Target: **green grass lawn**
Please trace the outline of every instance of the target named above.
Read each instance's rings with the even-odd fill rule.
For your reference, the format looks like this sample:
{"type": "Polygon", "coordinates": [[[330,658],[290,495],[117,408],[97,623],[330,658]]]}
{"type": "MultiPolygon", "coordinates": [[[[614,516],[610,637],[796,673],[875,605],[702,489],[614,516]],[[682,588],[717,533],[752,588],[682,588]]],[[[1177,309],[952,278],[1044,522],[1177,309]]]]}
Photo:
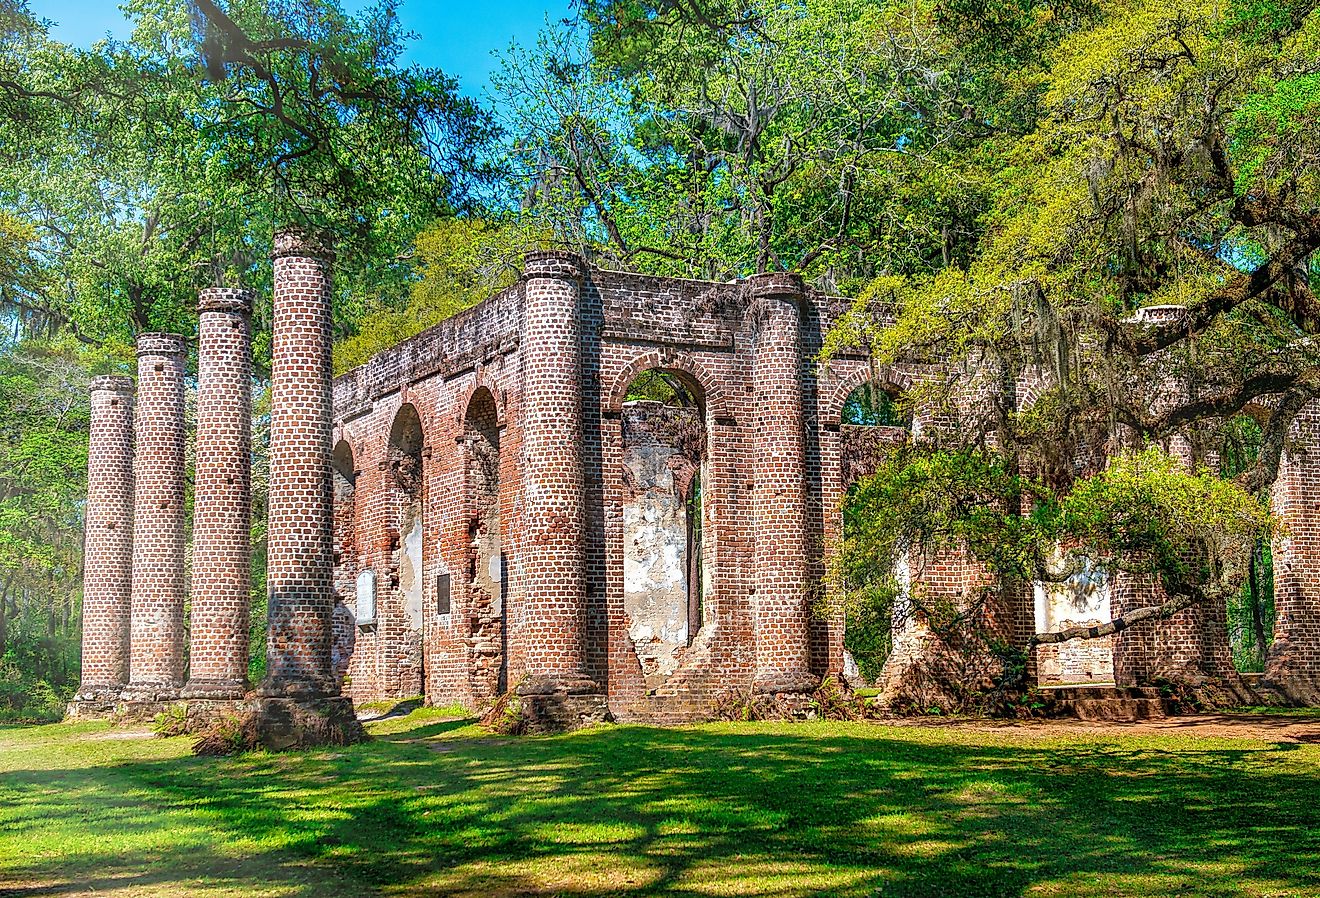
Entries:
{"type": "Polygon", "coordinates": [[[0,895],[210,895],[353,896],[366,894],[875,896],[1320,895],[1320,745],[1165,735],[1144,737],[846,724],[714,724],[676,730],[616,725],[559,737],[503,738],[425,710],[371,725],[377,740],[355,748],[223,759],[193,759],[187,739],[132,738],[100,723],[0,729],[0,895]]]}

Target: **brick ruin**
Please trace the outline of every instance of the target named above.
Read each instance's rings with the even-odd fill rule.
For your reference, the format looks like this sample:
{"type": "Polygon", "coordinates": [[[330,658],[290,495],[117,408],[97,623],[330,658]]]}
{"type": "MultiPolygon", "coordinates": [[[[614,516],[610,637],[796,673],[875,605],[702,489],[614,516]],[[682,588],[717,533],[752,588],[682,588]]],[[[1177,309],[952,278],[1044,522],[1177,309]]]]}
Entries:
{"type": "MultiPolygon", "coordinates": [[[[668,723],[702,719],[729,690],[760,692],[799,710],[824,676],[854,676],[840,622],[812,612],[823,583],[825,547],[839,531],[841,497],[890,448],[938,422],[918,408],[913,422],[847,423],[844,403],[861,387],[900,393],[925,374],[914,368],[877,369],[863,350],[845,351],[818,365],[822,336],[848,305],[780,272],[720,284],[599,270],[568,252],[531,252],[518,284],[329,381],[329,253],[305,238],[285,235],[276,247],[270,512],[268,674],[254,693],[246,678],[250,476],[250,296],[240,291],[205,291],[200,304],[198,439],[188,680],[184,680],[182,341],[170,335],[141,336],[134,464],[131,380],[101,377],[93,385],[84,618],[84,682],[78,700],[88,709],[178,697],[357,702],[424,695],[427,703],[480,706],[513,689],[538,727],[569,727],[608,718],[668,723]],[[658,372],[681,400],[637,394],[634,385],[658,372]]],[[[1314,523],[1320,468],[1312,456],[1320,412],[1301,416],[1275,494],[1289,531],[1276,548],[1278,623],[1265,683],[1296,703],[1320,700],[1320,530],[1314,523]]],[[[1142,682],[1179,664],[1234,680],[1222,609],[1198,608],[1111,638],[1040,648],[1031,663],[1038,682],[1142,682]]],[[[1106,619],[1144,597],[1152,587],[1087,571],[1068,584],[1007,596],[987,612],[1004,638],[1022,645],[1037,630],[1106,619]]],[[[976,567],[951,554],[907,571],[915,586],[956,596],[986,579],[976,567]]],[[[929,639],[915,620],[900,632],[884,678],[895,681],[921,658],[929,639]]]]}
{"type": "Polygon", "coordinates": [[[176,334],[144,333],[137,338],[137,389],[129,378],[104,377],[93,380],[83,618],[83,681],[69,709],[70,716],[148,717],[184,699],[191,728],[202,729],[219,716],[251,714],[259,740],[270,747],[357,740],[362,733],[332,667],[333,509],[330,443],[331,393],[330,250],[296,230],[277,233],[274,243],[273,337],[267,576],[268,612],[266,679],[253,690],[248,677],[251,544],[252,397],[251,292],[213,287],[200,294],[191,596],[187,587],[186,501],[185,338],[176,334]]]}

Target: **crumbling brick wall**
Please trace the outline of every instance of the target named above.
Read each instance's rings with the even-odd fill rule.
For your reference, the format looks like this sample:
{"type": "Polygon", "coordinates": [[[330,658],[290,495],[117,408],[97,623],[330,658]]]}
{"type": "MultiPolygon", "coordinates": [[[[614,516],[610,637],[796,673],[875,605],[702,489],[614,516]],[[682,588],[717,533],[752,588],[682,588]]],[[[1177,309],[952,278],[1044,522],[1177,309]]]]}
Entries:
{"type": "MultiPolygon", "coordinates": [[[[879,377],[901,390],[930,370],[875,370],[864,348],[844,349],[823,366],[814,363],[822,335],[846,304],[779,277],[726,284],[652,277],[596,269],[567,254],[536,255],[533,276],[483,303],[379,355],[335,383],[335,427],[359,457],[353,557],[340,562],[378,570],[384,583],[399,549],[390,528],[387,432],[404,401],[417,407],[426,449],[422,462],[422,669],[428,701],[477,703],[538,676],[602,692],[616,717],[666,721],[698,718],[726,690],[753,688],[759,665],[806,673],[797,689],[844,669],[842,622],[810,613],[822,585],[824,547],[838,532],[840,503],[848,482],[867,472],[899,434],[855,431],[840,420],[850,390],[879,377]],[[669,371],[691,383],[698,397],[706,443],[703,465],[703,633],[657,678],[655,658],[639,654],[634,631],[637,605],[627,594],[627,505],[637,488],[625,436],[625,396],[635,377],[650,369],[669,371]],[[556,311],[529,332],[528,315],[544,315],[549,301],[556,311]],[[498,613],[491,565],[499,549],[498,613]],[[769,354],[767,340],[781,340],[782,355],[769,354]],[[797,438],[775,429],[793,420],[797,438]],[[574,329],[561,330],[566,315],[575,317],[574,329]]],[[[399,689],[383,635],[359,626],[350,665],[351,693],[360,700],[399,689]]],[[[1028,588],[998,593],[985,605],[985,630],[1010,643],[1023,644],[1038,627],[1034,591],[1028,588]]],[[[961,594],[987,586],[984,572],[955,552],[917,566],[922,589],[961,594]]],[[[1105,647],[1042,654],[1057,678],[1105,676],[1105,647]]],[[[1204,654],[1205,628],[1223,627],[1211,611],[1200,614],[1194,629],[1165,626],[1167,649],[1204,654]]],[[[971,408],[988,386],[970,377],[963,402],[971,408]]],[[[1113,583],[1114,610],[1137,598],[1125,584],[1113,583]]],[[[950,423],[918,410],[915,430],[950,423]]],[[[919,656],[923,641],[915,637],[903,651],[919,656]]]]}
{"type": "Polygon", "coordinates": [[[625,607],[629,616],[631,640],[649,689],[661,687],[675,671],[700,628],[701,569],[699,564],[700,476],[705,454],[705,426],[699,409],[669,406],[658,401],[627,401],[623,409],[624,479],[626,495],[623,513],[625,607]]]}
{"type": "MultiPolygon", "coordinates": [[[[947,412],[917,409],[912,432],[852,428],[841,420],[847,394],[871,380],[904,390],[936,369],[876,370],[864,347],[846,347],[818,365],[821,336],[847,305],[779,272],[724,284],[634,275],[595,268],[568,253],[532,253],[523,281],[336,379],[327,397],[331,252],[302,234],[281,232],[275,248],[275,372],[270,509],[268,695],[334,695],[340,682],[356,701],[424,694],[430,702],[478,705],[511,688],[582,721],[608,707],[619,718],[667,722],[700,718],[727,691],[757,689],[797,707],[821,677],[845,670],[842,621],[812,612],[823,585],[825,547],[838,535],[843,492],[895,446],[929,428],[957,425],[947,412]],[[699,469],[701,486],[700,627],[661,637],[663,652],[639,647],[638,609],[669,597],[631,590],[629,500],[663,486],[681,500],[699,469]],[[696,400],[687,422],[701,444],[651,444],[669,479],[643,464],[629,435],[628,389],[639,374],[656,368],[684,381],[696,400]],[[375,614],[365,611],[374,577],[375,614]]],[[[183,683],[183,341],[177,335],[142,335],[133,453],[128,382],[96,382],[90,479],[84,698],[101,701],[137,686],[141,700],[168,700],[183,683]],[[133,488],[133,515],[106,509],[133,488]]],[[[1289,529],[1276,546],[1279,615],[1265,685],[1293,701],[1320,699],[1320,608],[1309,586],[1318,566],[1314,494],[1320,491],[1320,413],[1308,408],[1296,423],[1274,500],[1289,529]]],[[[1115,643],[1115,679],[1140,682],[1181,666],[1231,676],[1222,607],[1196,609],[1125,632],[1115,643]]],[[[203,679],[240,687],[242,515],[201,521],[225,534],[228,561],[199,568],[206,611],[193,643],[221,664],[196,666],[203,679]]],[[[993,584],[961,552],[911,561],[912,588],[958,600],[993,584]]],[[[222,309],[203,331],[204,383],[223,366],[231,393],[246,379],[245,323],[222,309]]],[[[1030,589],[998,589],[978,621],[994,638],[1021,646],[1041,622],[1030,589]]],[[[199,495],[225,499],[231,461],[243,455],[244,404],[221,397],[205,412],[230,459],[199,475],[199,495]]],[[[1104,676],[1102,643],[1080,651],[1058,648],[1037,654],[1042,677],[1104,676]]],[[[960,373],[955,408],[974,411],[1003,387],[974,366],[960,373]]],[[[1119,577],[1110,586],[1112,613],[1159,599],[1149,584],[1119,577]]],[[[920,661],[930,643],[919,629],[901,632],[893,668],[920,661]]],[[[1017,385],[1020,408],[1045,381],[1017,385]]],[[[1109,446],[1078,462],[1093,466],[1109,446]]],[[[652,549],[678,542],[672,533],[652,549]]]]}

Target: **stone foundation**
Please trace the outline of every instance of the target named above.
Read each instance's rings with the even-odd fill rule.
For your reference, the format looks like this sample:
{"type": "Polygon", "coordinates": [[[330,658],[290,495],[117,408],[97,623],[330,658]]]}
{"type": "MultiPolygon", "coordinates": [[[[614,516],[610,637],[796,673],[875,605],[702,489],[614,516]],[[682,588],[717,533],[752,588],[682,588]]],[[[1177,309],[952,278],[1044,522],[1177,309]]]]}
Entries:
{"type": "Polygon", "coordinates": [[[613,717],[603,695],[599,693],[573,694],[562,690],[550,693],[521,696],[520,700],[527,733],[553,733],[570,731],[613,721],[613,717]]]}
{"type": "Polygon", "coordinates": [[[67,706],[65,720],[73,721],[114,719],[117,700],[117,696],[109,695],[98,696],[94,694],[84,695],[80,693],[67,706]]]}
{"type": "Polygon", "coordinates": [[[70,703],[67,710],[67,720],[109,720],[122,724],[150,724],[159,716],[182,706],[185,720],[183,733],[202,734],[219,722],[231,719],[243,720],[252,714],[259,744],[271,751],[356,744],[368,738],[348,698],[299,699],[254,697],[235,700],[142,701],[128,702],[79,698],[70,703]]]}
{"type": "Polygon", "coordinates": [[[564,732],[614,720],[605,698],[595,682],[582,678],[533,678],[520,684],[515,691],[519,698],[527,732],[535,733],[564,732]]]}
{"type": "Polygon", "coordinates": [[[251,711],[257,715],[257,730],[260,744],[267,749],[276,751],[323,746],[344,746],[364,741],[368,738],[361,724],[356,718],[351,700],[341,696],[317,699],[261,698],[252,703],[251,711]]]}
{"type": "Polygon", "coordinates": [[[151,724],[157,716],[180,703],[176,701],[163,700],[157,701],[138,700],[126,701],[119,697],[85,698],[78,696],[66,707],[66,721],[106,720],[121,724],[151,724]]]}

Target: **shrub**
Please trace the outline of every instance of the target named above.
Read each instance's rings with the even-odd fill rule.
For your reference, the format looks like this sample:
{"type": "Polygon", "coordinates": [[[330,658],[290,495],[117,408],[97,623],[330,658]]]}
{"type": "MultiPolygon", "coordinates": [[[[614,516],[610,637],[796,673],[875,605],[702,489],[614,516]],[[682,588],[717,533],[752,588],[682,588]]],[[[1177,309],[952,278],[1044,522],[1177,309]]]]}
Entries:
{"type": "Polygon", "coordinates": [[[714,719],[735,722],[743,722],[788,719],[772,696],[757,694],[749,690],[731,689],[719,696],[711,708],[714,719]]]}
{"type": "Polygon", "coordinates": [[[47,680],[23,671],[12,659],[2,659],[0,663],[0,722],[11,723],[42,723],[58,721],[63,718],[67,704],[72,698],[75,688],[71,685],[55,685],[47,680]]]}
{"type": "Polygon", "coordinates": [[[481,724],[493,732],[505,735],[520,735],[526,732],[528,723],[520,698],[513,690],[500,695],[481,718],[481,724]]]}
{"type": "Polygon", "coordinates": [[[153,718],[152,732],[158,737],[165,738],[184,735],[188,733],[187,712],[186,704],[176,704],[170,706],[153,718]]]}
{"type": "Polygon", "coordinates": [[[872,715],[872,705],[835,678],[826,676],[812,696],[810,706],[817,716],[826,720],[862,720],[872,715]]]}
{"type": "Polygon", "coordinates": [[[199,756],[219,756],[232,755],[255,750],[260,748],[259,734],[255,714],[248,713],[241,716],[233,715],[225,715],[217,720],[193,743],[192,753],[199,756]]]}

